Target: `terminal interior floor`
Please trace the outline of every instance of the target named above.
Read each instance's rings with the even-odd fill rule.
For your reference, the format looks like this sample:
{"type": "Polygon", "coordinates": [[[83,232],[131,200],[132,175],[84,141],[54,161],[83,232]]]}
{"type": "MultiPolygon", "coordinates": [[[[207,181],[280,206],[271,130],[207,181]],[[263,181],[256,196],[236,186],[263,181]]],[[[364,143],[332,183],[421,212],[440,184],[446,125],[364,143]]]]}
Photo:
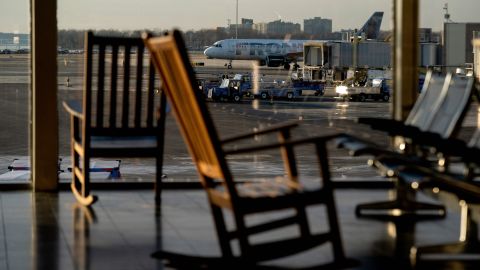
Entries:
{"type": "MultiPolygon", "coordinates": [[[[166,190],[163,194],[161,208],[155,207],[152,191],[96,191],[100,199],[89,209],[78,206],[70,192],[62,191],[58,193],[33,193],[29,191],[8,191],[0,193],[0,244],[0,269],[117,269],[170,269],[160,261],[152,258],[150,254],[159,249],[198,255],[214,256],[220,253],[217,243],[214,228],[205,195],[202,190],[166,190]]],[[[410,248],[414,245],[421,246],[457,242],[459,233],[460,213],[457,201],[446,193],[434,198],[418,193],[418,199],[431,202],[444,203],[447,207],[447,217],[439,220],[412,222],[392,222],[364,219],[355,217],[354,208],[359,203],[386,199],[391,195],[388,190],[364,190],[342,189],[334,191],[345,251],[348,257],[358,260],[360,265],[352,269],[411,269],[409,258],[410,248]]],[[[332,257],[330,245],[326,244],[303,254],[268,263],[290,269],[303,269],[330,261],[332,257]]],[[[469,265],[458,262],[449,261],[440,263],[417,265],[423,269],[478,269],[478,265],[469,265]]],[[[312,207],[308,212],[311,224],[319,231],[326,227],[324,207],[312,207]]],[[[277,231],[273,237],[288,233],[288,231],[277,231]]]]}

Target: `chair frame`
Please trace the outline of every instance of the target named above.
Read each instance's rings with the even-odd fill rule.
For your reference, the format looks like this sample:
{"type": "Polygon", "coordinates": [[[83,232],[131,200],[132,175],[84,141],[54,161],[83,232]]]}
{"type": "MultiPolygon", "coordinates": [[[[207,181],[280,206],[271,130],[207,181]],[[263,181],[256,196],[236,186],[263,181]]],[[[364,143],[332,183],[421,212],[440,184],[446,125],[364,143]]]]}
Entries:
{"type": "Polygon", "coordinates": [[[353,264],[351,260],[345,259],[333,194],[333,188],[330,176],[326,143],[337,135],[296,140],[292,140],[290,130],[298,124],[288,123],[252,133],[243,134],[223,140],[219,139],[206,105],[196,87],[196,79],[188,57],[180,31],[175,30],[165,36],[153,37],[145,33],[144,41],[151,54],[180,129],[199,174],[201,183],[206,191],[222,254],[221,258],[211,258],[182,255],[161,250],[153,254],[154,257],[168,260],[175,267],[192,267],[201,265],[211,267],[246,267],[256,265],[260,262],[298,253],[329,241],[332,245],[335,265],[353,264]],[[280,148],[287,177],[284,193],[275,194],[275,189],[266,186],[270,196],[265,196],[265,190],[251,191],[249,187],[265,184],[256,182],[249,184],[235,182],[225,158],[228,155],[260,151],[280,148]],[[299,183],[294,152],[294,145],[313,144],[318,156],[318,162],[323,182],[321,188],[307,192],[302,190],[299,183]],[[249,236],[292,225],[299,225],[300,236],[293,238],[258,244],[254,244],[249,241],[249,236]],[[329,231],[315,234],[310,231],[305,207],[314,204],[325,204],[329,223],[329,231]],[[244,222],[247,215],[261,212],[282,210],[292,208],[296,210],[296,214],[286,218],[249,226],[244,222]],[[223,150],[229,143],[273,132],[278,132],[279,142],[264,145],[247,147],[239,149],[223,150]],[[236,228],[230,230],[226,225],[224,209],[230,210],[236,228]],[[240,255],[233,254],[231,240],[238,240],[240,255]]]}
{"type": "Polygon", "coordinates": [[[83,102],[75,101],[64,102],[63,106],[70,115],[71,125],[72,178],[71,189],[76,199],[83,205],[92,205],[98,197],[91,195],[90,174],[90,160],[94,157],[152,157],[156,159],[155,198],[158,204],[161,199],[161,178],[162,172],[166,98],[162,92],[159,101],[155,101],[155,70],[152,64],[147,67],[146,82],[146,91],[144,91],[144,52],[145,48],[141,38],[110,37],[98,36],[89,31],[85,35],[85,67],[83,98],[83,102]],[[108,48],[111,48],[111,54],[110,85],[107,85],[106,54],[108,48]],[[97,71],[94,67],[94,56],[98,47],[97,71]],[[121,48],[124,56],[123,63],[119,63],[121,48]],[[132,61],[131,53],[137,51],[136,60],[132,61]],[[131,82],[131,77],[135,71],[135,81],[131,82]],[[117,85],[120,79],[123,85],[117,85]],[[121,109],[121,117],[117,116],[121,109]],[[96,81],[93,79],[96,71],[96,81]],[[104,98],[108,93],[110,98],[104,98]],[[151,144],[145,146],[146,141],[151,144]],[[103,107],[109,105],[107,110],[103,107]]]}
{"type": "MultiPolygon", "coordinates": [[[[460,221],[459,242],[432,245],[428,246],[415,246],[411,248],[410,253],[411,264],[415,267],[424,266],[422,263],[435,262],[437,257],[428,258],[428,255],[450,255],[452,260],[470,262],[474,261],[468,255],[475,255],[476,266],[479,260],[477,255],[480,250],[480,243],[478,231],[478,224],[473,220],[471,204],[480,204],[480,187],[478,182],[474,182],[467,178],[460,178],[445,172],[441,172],[430,167],[426,167],[410,164],[399,168],[395,173],[399,178],[413,178],[420,188],[429,189],[434,187],[457,196],[461,210],[460,221]]],[[[480,149],[473,146],[464,144],[460,151],[465,151],[466,155],[474,155],[478,157],[480,153],[480,149]]],[[[480,165],[480,161],[477,159],[475,164],[480,165]]],[[[439,261],[446,261],[443,258],[439,261]]],[[[479,129],[476,134],[480,133],[479,129]]]]}
{"type": "MultiPolygon", "coordinates": [[[[375,129],[380,129],[388,132],[392,135],[399,135],[404,137],[409,146],[404,153],[395,152],[374,146],[366,141],[367,148],[355,151],[355,155],[364,154],[371,154],[375,157],[368,162],[374,166],[384,175],[390,177],[395,177],[394,168],[406,163],[418,163],[427,166],[434,166],[431,161],[427,160],[425,154],[429,154],[429,149],[440,143],[445,139],[455,136],[466,113],[475,91],[473,91],[473,79],[467,79],[465,90],[465,95],[461,96],[458,109],[448,118],[452,120],[445,126],[437,126],[438,119],[442,117],[443,110],[449,106],[452,97],[448,96],[448,92],[453,82],[462,78],[454,78],[451,74],[447,74],[441,92],[436,100],[434,96],[434,103],[428,114],[422,116],[428,111],[419,109],[425,105],[426,95],[430,94],[428,89],[431,78],[431,73],[426,78],[423,91],[409,116],[404,124],[395,120],[388,128],[382,128],[373,118],[359,119],[360,123],[370,124],[375,129]],[[418,119],[425,119],[417,123],[418,119]],[[414,126],[405,124],[415,124],[414,126]]],[[[380,219],[396,219],[400,218],[417,219],[443,218],[446,213],[445,206],[415,201],[415,190],[407,183],[401,179],[395,179],[396,199],[389,201],[361,204],[356,207],[357,216],[380,219]]],[[[354,137],[348,136],[339,139],[341,144],[348,145],[352,140],[354,145],[358,139],[354,137]]]]}
{"type": "MultiPolygon", "coordinates": [[[[392,119],[365,117],[359,118],[356,122],[370,126],[371,129],[387,132],[391,136],[415,137],[423,132],[430,124],[435,114],[446,95],[447,86],[449,82],[442,79],[429,70],[426,75],[421,93],[405,121],[400,121],[392,119]]],[[[349,149],[352,156],[356,156],[368,154],[373,155],[390,154],[391,150],[385,149],[371,142],[352,136],[342,136],[337,139],[337,146],[349,149]]]]}

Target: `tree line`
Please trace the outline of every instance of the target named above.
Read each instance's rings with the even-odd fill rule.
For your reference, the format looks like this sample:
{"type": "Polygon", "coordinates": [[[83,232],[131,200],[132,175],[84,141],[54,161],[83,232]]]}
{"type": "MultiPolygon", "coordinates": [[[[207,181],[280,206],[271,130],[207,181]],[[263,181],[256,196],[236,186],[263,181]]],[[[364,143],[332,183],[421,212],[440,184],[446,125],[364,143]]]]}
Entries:
{"type": "MultiPolygon", "coordinates": [[[[231,38],[235,38],[235,31],[228,31],[224,28],[219,28],[217,29],[204,29],[195,31],[191,30],[183,32],[184,38],[187,48],[194,50],[202,50],[207,46],[211,45],[216,41],[231,38]]],[[[80,50],[84,48],[84,44],[85,30],[59,30],[58,35],[58,45],[61,49],[80,50]]],[[[279,34],[263,34],[251,29],[238,29],[238,38],[262,38],[281,39],[285,38],[285,35],[279,34]]],[[[97,30],[99,31],[94,31],[96,35],[127,37],[141,37],[143,30],[128,31],[110,30],[97,30]]],[[[322,39],[341,39],[341,35],[337,33],[333,33],[330,35],[316,36],[303,33],[294,33],[288,38],[293,39],[315,40],[322,39]]],[[[166,31],[159,30],[151,31],[154,35],[159,35],[166,31]]]]}

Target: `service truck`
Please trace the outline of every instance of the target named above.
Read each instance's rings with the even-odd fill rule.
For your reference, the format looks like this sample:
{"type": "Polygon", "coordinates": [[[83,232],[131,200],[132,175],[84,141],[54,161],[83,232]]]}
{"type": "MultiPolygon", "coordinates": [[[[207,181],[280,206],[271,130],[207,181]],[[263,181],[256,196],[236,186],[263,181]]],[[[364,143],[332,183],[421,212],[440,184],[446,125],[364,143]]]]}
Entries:
{"type": "Polygon", "coordinates": [[[222,79],[221,83],[218,87],[214,87],[207,90],[207,98],[216,101],[229,101],[240,102],[244,96],[250,96],[252,88],[251,80],[249,75],[240,74],[236,74],[232,79],[227,77],[222,79]]]}
{"type": "Polygon", "coordinates": [[[335,90],[338,95],[338,97],[344,100],[360,101],[361,102],[365,101],[368,99],[378,100],[382,100],[388,102],[390,98],[390,88],[387,83],[387,80],[383,78],[376,78],[365,84],[365,86],[356,86],[342,85],[338,85],[335,90]]]}
{"type": "Polygon", "coordinates": [[[323,96],[325,89],[325,84],[317,82],[291,81],[293,82],[283,84],[273,87],[264,87],[258,91],[258,96],[262,99],[276,98],[280,99],[282,98],[292,100],[299,97],[311,95],[318,96],[323,96]]]}

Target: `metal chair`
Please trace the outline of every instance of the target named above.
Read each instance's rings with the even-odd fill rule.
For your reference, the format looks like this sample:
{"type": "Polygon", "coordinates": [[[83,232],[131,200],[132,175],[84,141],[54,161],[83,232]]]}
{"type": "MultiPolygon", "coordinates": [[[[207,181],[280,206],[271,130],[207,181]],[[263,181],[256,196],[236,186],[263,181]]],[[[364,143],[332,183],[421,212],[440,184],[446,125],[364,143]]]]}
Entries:
{"type": "Polygon", "coordinates": [[[219,139],[207,107],[196,87],[196,80],[180,32],[174,31],[167,35],[160,37],[145,36],[144,41],[151,54],[162,81],[162,86],[168,98],[185,142],[194,161],[202,184],[207,194],[222,254],[220,258],[211,258],[182,255],[164,251],[154,252],[153,257],[166,259],[172,266],[182,268],[199,268],[246,269],[260,262],[282,257],[304,251],[327,242],[332,244],[335,265],[347,265],[353,262],[346,259],[342,244],[328,165],[326,142],[336,135],[296,140],[291,140],[290,131],[296,124],[281,125],[254,133],[236,136],[223,141],[219,139]],[[255,181],[244,183],[235,182],[226,156],[235,154],[260,151],[279,148],[285,163],[286,179],[261,182],[255,181]],[[299,183],[294,151],[294,146],[311,144],[316,150],[323,183],[314,189],[306,189],[299,183]],[[313,233],[310,228],[305,207],[315,204],[322,204],[326,206],[329,230],[321,233],[313,233]],[[272,132],[278,132],[280,142],[231,150],[224,150],[228,143],[272,132]],[[269,242],[256,243],[250,240],[250,236],[289,226],[297,226],[299,233],[284,239],[274,239],[269,242]],[[254,225],[246,224],[246,217],[253,214],[283,210],[292,208],[296,213],[287,217],[254,225]],[[228,211],[233,218],[236,227],[228,230],[225,220],[228,211]],[[238,240],[240,254],[235,256],[230,243],[238,240]]]}
{"type": "MultiPolygon", "coordinates": [[[[364,117],[357,120],[358,123],[364,124],[369,126],[373,129],[388,133],[391,136],[399,136],[412,137],[426,130],[429,126],[435,114],[446,95],[446,87],[449,83],[444,81],[446,77],[434,74],[430,69],[426,74],[421,93],[405,121],[400,121],[388,118],[372,118],[364,117]]],[[[342,136],[336,139],[337,146],[348,149],[352,156],[367,155],[379,155],[385,153],[391,153],[392,150],[381,147],[372,142],[364,140],[354,136],[342,136]]]]}
{"type": "MultiPolygon", "coordinates": [[[[384,149],[367,142],[369,146],[355,152],[355,154],[370,154],[374,157],[368,162],[374,166],[384,175],[394,178],[396,185],[396,198],[390,201],[361,204],[356,207],[356,214],[359,216],[377,218],[396,218],[400,217],[419,218],[440,218],[445,216],[445,208],[441,205],[418,202],[414,199],[416,191],[401,179],[395,179],[394,171],[400,166],[410,163],[422,164],[426,166],[436,166],[440,162],[435,154],[431,160],[430,150],[443,139],[454,137],[458,131],[469,106],[473,92],[473,79],[455,76],[448,74],[441,88],[437,83],[432,87],[431,76],[427,85],[408,118],[408,126],[398,122],[384,128],[389,134],[403,136],[408,144],[408,151],[400,153],[389,149],[384,149]]],[[[344,146],[355,143],[355,137],[346,137],[344,146]]],[[[369,119],[365,122],[371,123],[375,128],[379,129],[381,124],[376,123],[373,119],[369,119]]]]}
{"type": "MultiPolygon", "coordinates": [[[[480,243],[478,231],[478,224],[472,217],[472,204],[480,204],[480,187],[478,181],[471,181],[474,179],[467,178],[436,170],[430,167],[426,167],[410,164],[398,168],[395,172],[398,178],[402,179],[407,182],[413,183],[421,189],[430,189],[435,188],[437,192],[442,191],[454,194],[458,198],[461,211],[460,220],[459,238],[458,242],[421,246],[412,246],[410,253],[411,264],[416,268],[429,269],[440,263],[454,262],[457,264],[461,263],[473,269],[480,267],[480,243]]],[[[477,168],[480,167],[480,161],[477,157],[480,155],[479,140],[474,136],[467,147],[466,143],[462,148],[459,143],[454,143],[457,152],[461,157],[464,162],[468,162],[471,165],[475,164],[477,168]]],[[[478,129],[476,135],[480,134],[480,129],[478,129]]]]}
{"type": "Polygon", "coordinates": [[[77,200],[84,205],[91,205],[97,198],[91,194],[90,179],[90,163],[92,157],[147,157],[156,158],[155,192],[157,201],[160,200],[164,126],[165,113],[158,113],[163,112],[165,107],[165,99],[156,93],[155,69],[144,56],[145,47],[141,38],[106,37],[94,35],[91,31],[85,34],[85,67],[83,101],[71,101],[62,103],[64,107],[70,115],[71,121],[72,184],[71,188],[77,200]]]}

